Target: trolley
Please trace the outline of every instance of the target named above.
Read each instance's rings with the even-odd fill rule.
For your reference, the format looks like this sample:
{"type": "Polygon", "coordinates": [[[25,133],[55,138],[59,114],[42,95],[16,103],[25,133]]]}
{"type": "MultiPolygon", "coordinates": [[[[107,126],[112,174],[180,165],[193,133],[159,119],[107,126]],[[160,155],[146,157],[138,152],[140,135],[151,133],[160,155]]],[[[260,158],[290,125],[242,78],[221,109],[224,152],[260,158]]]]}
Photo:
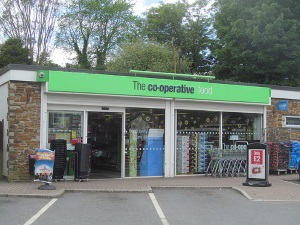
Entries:
{"type": "Polygon", "coordinates": [[[229,177],[227,176],[233,177],[246,176],[246,151],[244,150],[216,150],[210,152],[211,159],[207,168],[205,176],[209,175],[210,173],[212,177],[229,177]]]}

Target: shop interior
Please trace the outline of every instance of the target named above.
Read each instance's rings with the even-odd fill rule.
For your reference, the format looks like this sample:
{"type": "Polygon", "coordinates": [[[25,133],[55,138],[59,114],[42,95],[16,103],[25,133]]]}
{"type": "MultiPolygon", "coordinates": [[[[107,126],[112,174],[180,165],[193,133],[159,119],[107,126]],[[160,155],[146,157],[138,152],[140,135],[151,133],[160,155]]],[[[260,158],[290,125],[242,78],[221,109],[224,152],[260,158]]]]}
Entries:
{"type": "Polygon", "coordinates": [[[165,125],[164,121],[165,115],[164,109],[140,108],[126,108],[125,127],[126,125],[125,140],[125,177],[150,176],[162,176],[163,174],[164,141],[164,129],[165,125]]]}
{"type": "Polygon", "coordinates": [[[122,132],[122,113],[110,112],[88,112],[88,138],[87,142],[91,145],[92,152],[91,153],[90,179],[121,178],[121,166],[122,132]]]}
{"type": "Polygon", "coordinates": [[[211,153],[221,150],[245,149],[248,143],[256,142],[260,142],[261,132],[261,118],[258,114],[227,112],[222,113],[218,112],[203,111],[199,111],[177,110],[177,140],[176,163],[176,175],[187,174],[205,173],[211,158],[211,153]],[[222,130],[220,134],[220,116],[222,116],[222,130]],[[222,140],[222,144],[220,147],[220,140],[222,140]]]}

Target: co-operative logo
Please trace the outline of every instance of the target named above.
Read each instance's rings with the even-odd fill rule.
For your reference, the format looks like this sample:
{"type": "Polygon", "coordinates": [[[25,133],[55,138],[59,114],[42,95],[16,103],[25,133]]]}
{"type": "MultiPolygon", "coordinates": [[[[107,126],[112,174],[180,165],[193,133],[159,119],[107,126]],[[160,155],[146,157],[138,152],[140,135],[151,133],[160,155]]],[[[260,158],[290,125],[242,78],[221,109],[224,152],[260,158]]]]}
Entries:
{"type": "Polygon", "coordinates": [[[205,95],[212,95],[213,94],[213,90],[212,86],[210,87],[203,87],[199,85],[198,88],[198,94],[205,95]]]}
{"type": "MultiPolygon", "coordinates": [[[[142,83],[138,81],[133,81],[133,89],[139,91],[159,92],[164,93],[162,94],[173,93],[193,94],[196,93],[195,90],[196,89],[192,86],[189,86],[184,84],[174,85],[161,84],[161,85],[151,83],[149,84],[142,83]]],[[[213,90],[212,86],[208,87],[204,87],[200,85],[198,87],[198,94],[203,95],[211,95],[213,94],[213,90]]]]}

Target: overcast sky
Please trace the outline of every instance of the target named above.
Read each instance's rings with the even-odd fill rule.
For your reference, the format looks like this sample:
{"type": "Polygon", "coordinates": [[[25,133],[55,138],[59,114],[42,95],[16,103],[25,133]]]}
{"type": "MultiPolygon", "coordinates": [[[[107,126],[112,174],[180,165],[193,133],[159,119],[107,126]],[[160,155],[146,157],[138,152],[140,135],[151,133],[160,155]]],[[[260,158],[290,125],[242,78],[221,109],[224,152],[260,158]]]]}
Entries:
{"type": "MultiPolygon", "coordinates": [[[[154,7],[158,6],[160,1],[164,2],[165,3],[175,3],[179,0],[136,0],[136,5],[135,3],[134,11],[136,15],[139,15],[144,12],[148,9],[152,7],[154,7]]],[[[189,4],[190,3],[194,2],[194,0],[188,0],[189,4]]]]}
{"type": "MultiPolygon", "coordinates": [[[[175,3],[179,0],[136,0],[135,3],[136,1],[134,8],[133,7],[135,15],[140,15],[148,9],[152,7],[157,7],[159,4],[159,2],[170,3],[175,3]]],[[[66,63],[70,62],[67,58],[67,56],[59,49],[55,49],[52,54],[52,56],[51,58],[53,62],[62,66],[65,66],[66,63]]],[[[195,1],[196,0],[188,0],[189,3],[191,3],[195,1]]]]}

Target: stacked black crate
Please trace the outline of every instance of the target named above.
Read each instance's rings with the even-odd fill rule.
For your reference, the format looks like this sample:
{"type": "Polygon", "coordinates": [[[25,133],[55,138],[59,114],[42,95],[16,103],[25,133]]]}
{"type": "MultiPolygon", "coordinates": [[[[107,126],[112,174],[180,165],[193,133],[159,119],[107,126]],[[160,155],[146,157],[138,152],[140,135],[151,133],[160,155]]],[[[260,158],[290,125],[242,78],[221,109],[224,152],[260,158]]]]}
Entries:
{"type": "Polygon", "coordinates": [[[53,172],[53,179],[56,180],[63,179],[64,174],[66,166],[67,145],[67,144],[66,140],[62,139],[53,139],[50,144],[50,149],[54,151],[55,151],[55,158],[53,172]]]}
{"type": "Polygon", "coordinates": [[[269,165],[271,170],[275,170],[278,169],[278,157],[279,147],[279,143],[268,142],[267,144],[269,153],[269,165]]]}
{"type": "Polygon", "coordinates": [[[280,147],[279,150],[280,148],[279,155],[279,165],[282,169],[283,168],[287,169],[289,165],[289,159],[290,155],[289,151],[290,147],[287,143],[280,143],[280,147]]]}

